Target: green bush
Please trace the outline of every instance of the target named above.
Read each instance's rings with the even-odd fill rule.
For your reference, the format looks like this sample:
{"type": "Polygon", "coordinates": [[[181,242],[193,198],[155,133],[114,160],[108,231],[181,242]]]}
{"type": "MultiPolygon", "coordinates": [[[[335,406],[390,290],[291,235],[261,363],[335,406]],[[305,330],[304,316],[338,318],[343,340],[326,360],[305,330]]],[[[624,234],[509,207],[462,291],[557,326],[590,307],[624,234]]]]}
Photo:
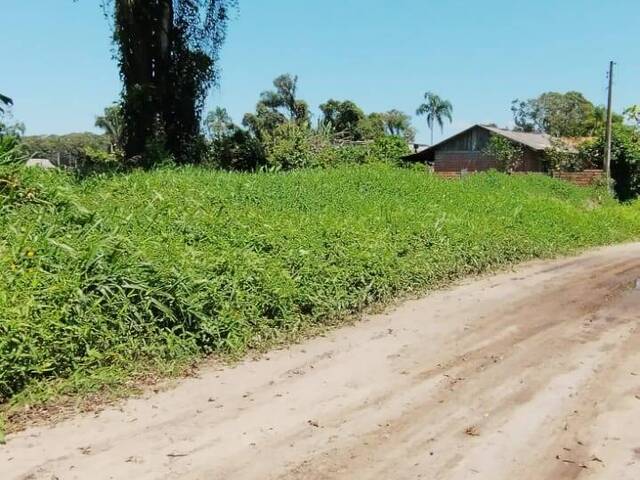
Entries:
{"type": "Polygon", "coordinates": [[[20,147],[20,141],[19,137],[11,135],[0,135],[0,166],[3,166],[24,163],[26,158],[20,147]]]}
{"type": "Polygon", "coordinates": [[[248,348],[268,345],[313,326],[322,325],[399,295],[438,287],[460,277],[533,258],[547,257],[587,247],[637,238],[640,231],[640,204],[621,206],[598,192],[537,175],[509,176],[493,173],[472,176],[457,183],[410,170],[378,165],[257,174],[217,172],[201,168],[164,169],[93,177],[80,182],[64,172],[29,169],[0,171],[0,336],[0,399],[24,398],[53,384],[65,386],[67,392],[99,388],[110,378],[124,379],[139,365],[161,370],[175,362],[213,352],[242,352],[248,348]]]}
{"type": "Polygon", "coordinates": [[[412,153],[408,143],[405,139],[397,136],[383,136],[375,139],[369,151],[368,156],[371,161],[379,161],[395,165],[399,165],[401,162],[401,158],[412,153]]]}
{"type": "MultiPolygon", "coordinates": [[[[640,197],[640,129],[620,124],[613,125],[612,137],[611,173],[616,194],[620,200],[627,200],[640,197]]],[[[606,145],[604,132],[593,139],[582,144],[580,148],[580,158],[586,163],[602,168],[604,161],[604,154],[606,145]]]]}
{"type": "Polygon", "coordinates": [[[593,166],[587,159],[576,151],[569,149],[561,140],[555,139],[551,139],[551,146],[545,149],[543,158],[545,169],[559,172],[577,172],[593,166]]]}
{"type": "Polygon", "coordinates": [[[306,126],[302,126],[292,122],[288,122],[278,126],[267,136],[265,149],[267,153],[266,158],[268,166],[284,170],[317,166],[316,162],[318,150],[329,147],[326,145],[316,145],[314,141],[316,140],[315,134],[306,126]]]}
{"type": "Polygon", "coordinates": [[[483,153],[488,157],[496,159],[498,171],[510,174],[522,169],[524,160],[524,149],[521,145],[510,140],[500,135],[492,134],[486,147],[483,153]]]}
{"type": "MultiPolygon", "coordinates": [[[[323,128],[315,130],[304,124],[288,122],[277,125],[270,130],[263,132],[260,139],[248,131],[236,126],[224,116],[217,120],[216,134],[211,136],[208,163],[218,168],[226,170],[253,171],[265,168],[272,171],[311,168],[327,168],[343,165],[352,165],[370,163],[378,163],[401,164],[401,157],[411,153],[407,141],[399,137],[382,135],[371,141],[336,143],[333,131],[323,128]]],[[[226,115],[222,110],[218,115],[226,115]]]]}
{"type": "Polygon", "coordinates": [[[264,149],[261,143],[246,131],[238,128],[235,128],[225,135],[218,136],[212,140],[209,149],[207,164],[216,168],[224,170],[239,171],[254,171],[266,164],[265,154],[264,149]]]}
{"type": "Polygon", "coordinates": [[[402,157],[411,154],[409,146],[405,140],[396,136],[381,136],[370,142],[366,142],[354,144],[349,144],[332,147],[332,165],[346,165],[375,164],[380,163],[392,165],[403,165],[402,157]]]}
{"type": "Polygon", "coordinates": [[[270,166],[285,170],[301,168],[330,167],[376,163],[386,163],[392,165],[400,165],[402,157],[411,153],[408,144],[404,139],[394,136],[381,136],[373,141],[367,142],[348,143],[343,145],[333,145],[329,139],[317,134],[306,128],[297,126],[293,124],[286,124],[276,128],[276,134],[270,138],[267,148],[267,161],[270,166]]]}

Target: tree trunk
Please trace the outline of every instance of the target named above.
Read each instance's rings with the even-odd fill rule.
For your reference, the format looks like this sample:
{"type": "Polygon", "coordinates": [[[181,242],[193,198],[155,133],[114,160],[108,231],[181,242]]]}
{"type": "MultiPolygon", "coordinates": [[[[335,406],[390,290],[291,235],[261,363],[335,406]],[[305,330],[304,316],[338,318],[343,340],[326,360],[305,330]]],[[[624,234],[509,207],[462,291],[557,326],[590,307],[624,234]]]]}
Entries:
{"type": "Polygon", "coordinates": [[[151,144],[156,143],[163,149],[164,116],[162,106],[168,89],[167,74],[170,57],[170,39],[173,14],[173,0],[117,0],[115,14],[115,37],[120,46],[121,77],[123,81],[124,113],[124,151],[127,158],[140,158],[148,164],[148,159],[142,158],[151,144]]]}

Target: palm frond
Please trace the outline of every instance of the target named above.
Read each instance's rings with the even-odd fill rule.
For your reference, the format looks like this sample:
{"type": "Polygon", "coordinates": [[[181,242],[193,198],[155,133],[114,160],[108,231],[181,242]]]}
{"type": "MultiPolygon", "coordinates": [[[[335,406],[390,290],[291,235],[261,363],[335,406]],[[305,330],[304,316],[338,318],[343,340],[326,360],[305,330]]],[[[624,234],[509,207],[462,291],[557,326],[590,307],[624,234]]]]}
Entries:
{"type": "Polygon", "coordinates": [[[3,107],[1,106],[6,106],[6,107],[14,105],[13,104],[13,100],[9,97],[2,94],[0,94],[0,106],[0,113],[4,113],[5,111],[3,107]]]}

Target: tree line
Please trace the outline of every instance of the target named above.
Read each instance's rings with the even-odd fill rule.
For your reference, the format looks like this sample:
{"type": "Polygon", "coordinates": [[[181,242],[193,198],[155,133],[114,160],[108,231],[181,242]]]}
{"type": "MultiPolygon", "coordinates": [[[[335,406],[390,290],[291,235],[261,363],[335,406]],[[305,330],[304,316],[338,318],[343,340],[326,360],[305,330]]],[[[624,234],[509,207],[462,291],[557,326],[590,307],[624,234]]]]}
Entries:
{"type": "MultiPolygon", "coordinates": [[[[201,129],[204,102],[209,88],[217,83],[219,51],[225,39],[230,12],[237,6],[237,0],[103,0],[103,7],[113,22],[113,35],[123,87],[120,111],[106,111],[100,126],[120,137],[118,142],[125,159],[148,167],[168,156],[178,163],[199,163],[208,156],[201,129]],[[119,125],[116,129],[113,120],[119,113],[119,125]]],[[[244,115],[241,128],[233,124],[224,110],[219,109],[206,116],[206,123],[213,141],[224,150],[217,156],[226,158],[232,150],[242,157],[231,162],[223,159],[222,164],[236,163],[247,167],[247,154],[252,153],[254,166],[265,161],[268,155],[269,145],[280,136],[301,136],[301,129],[310,129],[309,104],[297,98],[297,76],[283,75],[274,80],[274,89],[263,92],[254,112],[244,115]]],[[[316,130],[335,132],[334,140],[367,141],[386,135],[413,140],[415,132],[411,125],[409,116],[397,110],[366,115],[354,102],[330,100],[321,106],[322,119],[316,130]]],[[[426,115],[432,134],[434,122],[442,125],[442,117],[451,118],[451,105],[428,93],[417,113],[426,115]]]]}
{"type": "MultiPolygon", "coordinates": [[[[321,164],[335,163],[330,157],[349,156],[345,152],[349,146],[353,160],[362,162],[367,154],[367,145],[384,142],[395,145],[398,153],[409,154],[408,145],[415,141],[415,128],[411,125],[411,116],[395,108],[385,112],[367,113],[353,101],[330,99],[319,105],[319,117],[314,121],[309,104],[298,96],[299,77],[289,74],[283,74],[274,79],[272,88],[264,91],[259,96],[254,111],[244,114],[239,124],[235,123],[225,108],[217,107],[204,116],[202,127],[205,148],[200,152],[200,156],[191,158],[193,163],[206,163],[219,168],[238,170],[254,170],[262,167],[291,168],[309,166],[319,161],[311,156],[322,156],[321,164]],[[355,156],[356,146],[360,146],[360,154],[355,156]]],[[[126,147],[124,140],[124,107],[116,102],[105,109],[104,113],[97,117],[95,125],[104,131],[112,145],[112,150],[127,158],[126,147]]],[[[433,128],[434,123],[442,125],[441,111],[430,111],[431,105],[422,105],[421,110],[427,117],[427,124],[433,128]]],[[[427,98],[440,97],[428,92],[427,98]]]]}
{"type": "MultiPolygon", "coordinates": [[[[218,108],[204,116],[205,100],[209,89],[219,81],[219,51],[224,42],[231,12],[237,7],[237,0],[102,0],[102,6],[113,26],[113,37],[122,84],[121,99],[96,120],[96,125],[105,131],[111,144],[109,155],[95,148],[88,153],[102,160],[122,159],[126,164],[151,167],[168,159],[178,164],[208,162],[218,167],[248,170],[263,167],[289,168],[329,163],[332,155],[352,156],[359,161],[372,154],[364,148],[357,154],[338,154],[335,146],[361,142],[371,144],[395,144],[399,153],[402,144],[414,140],[415,132],[409,115],[396,109],[367,113],[351,100],[329,100],[319,106],[321,116],[314,125],[309,105],[297,96],[298,77],[284,74],[274,80],[272,89],[262,92],[253,112],[245,114],[240,124],[235,124],[224,108],[218,108]]],[[[572,91],[567,93],[547,92],[535,98],[513,101],[511,107],[516,131],[543,132],[558,137],[586,137],[582,150],[592,155],[592,163],[601,162],[605,109],[590,102],[579,92],[572,91]]],[[[635,105],[614,116],[614,164],[624,165],[631,179],[635,179],[640,161],[638,134],[640,118],[640,106],[635,105]]],[[[434,129],[452,121],[453,105],[433,92],[427,92],[415,113],[424,116],[433,141],[434,129]]],[[[0,140],[13,149],[22,129],[22,125],[6,123],[4,113],[13,102],[9,96],[2,94],[0,100],[0,140]]],[[[629,180],[629,190],[640,190],[640,181],[629,180]]]]}

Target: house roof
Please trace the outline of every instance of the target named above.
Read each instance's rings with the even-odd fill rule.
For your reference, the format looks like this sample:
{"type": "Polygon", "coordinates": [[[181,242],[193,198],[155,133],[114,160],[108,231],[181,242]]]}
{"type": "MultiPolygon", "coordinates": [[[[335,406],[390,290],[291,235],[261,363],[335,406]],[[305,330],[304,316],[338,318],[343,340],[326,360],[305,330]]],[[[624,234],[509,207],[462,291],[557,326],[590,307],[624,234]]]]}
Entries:
{"type": "Polygon", "coordinates": [[[539,133],[533,133],[519,132],[482,125],[477,125],[480,127],[519,143],[537,151],[542,151],[552,146],[552,137],[547,134],[539,133]]]}
{"type": "MultiPolygon", "coordinates": [[[[430,158],[435,150],[440,146],[448,142],[454,138],[463,134],[475,128],[481,128],[495,134],[500,135],[515,142],[523,145],[535,151],[543,151],[553,145],[552,140],[554,138],[547,134],[541,133],[518,132],[481,124],[476,124],[423,150],[415,154],[405,157],[406,160],[417,161],[430,158]]],[[[569,151],[575,151],[575,148],[565,143],[565,148],[569,151]]]]}

